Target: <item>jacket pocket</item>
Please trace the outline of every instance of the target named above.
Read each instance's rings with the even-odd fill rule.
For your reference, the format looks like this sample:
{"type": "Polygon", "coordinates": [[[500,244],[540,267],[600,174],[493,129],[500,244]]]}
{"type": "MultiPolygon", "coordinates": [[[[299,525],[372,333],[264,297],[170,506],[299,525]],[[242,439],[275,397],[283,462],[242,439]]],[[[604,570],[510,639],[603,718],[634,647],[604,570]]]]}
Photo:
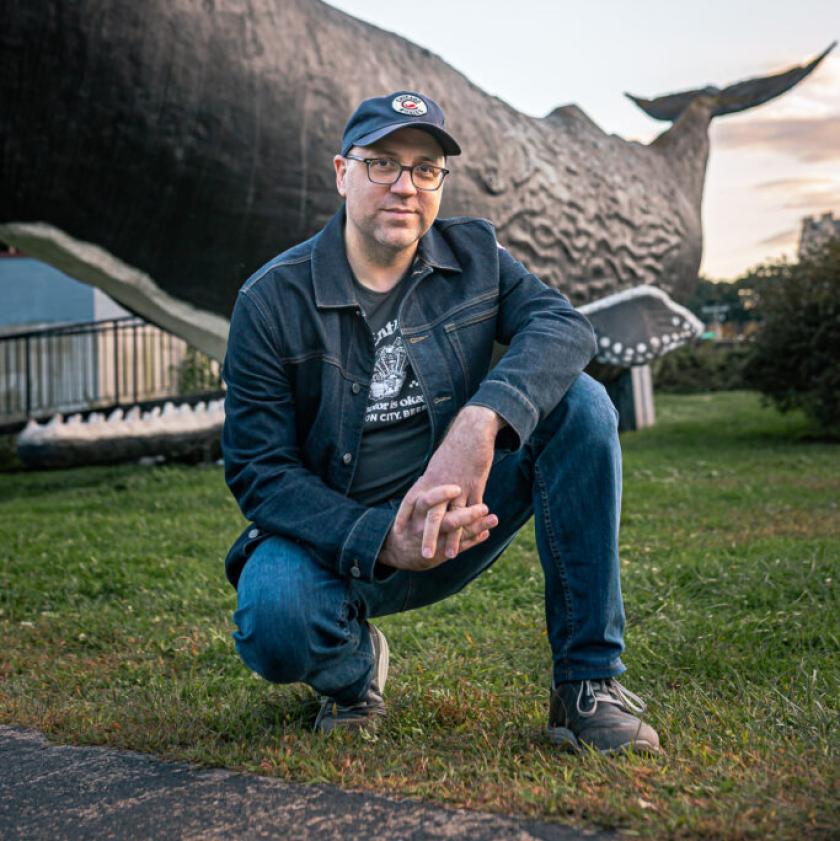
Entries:
{"type": "Polygon", "coordinates": [[[494,301],[490,305],[483,303],[472,309],[458,313],[458,317],[444,323],[444,331],[452,348],[460,366],[467,400],[477,388],[489,369],[496,333],[496,319],[499,309],[498,302],[494,301]]]}

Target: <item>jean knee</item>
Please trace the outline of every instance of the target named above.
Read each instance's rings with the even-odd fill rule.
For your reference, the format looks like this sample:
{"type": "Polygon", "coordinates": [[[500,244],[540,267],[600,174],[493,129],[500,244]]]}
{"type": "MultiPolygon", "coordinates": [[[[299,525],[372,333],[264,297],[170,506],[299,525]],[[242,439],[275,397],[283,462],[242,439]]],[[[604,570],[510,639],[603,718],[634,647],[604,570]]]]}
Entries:
{"type": "Polygon", "coordinates": [[[307,671],[307,660],[301,640],[305,638],[305,633],[286,602],[275,594],[264,592],[257,593],[253,600],[241,601],[233,618],[239,629],[233,634],[237,651],[245,664],[253,671],[269,681],[277,683],[290,683],[302,680],[307,671]]]}
{"type": "Polygon", "coordinates": [[[619,414],[602,383],[583,373],[577,380],[566,396],[570,403],[569,410],[572,419],[586,437],[594,443],[611,444],[617,440],[619,414]]]}
{"type": "Polygon", "coordinates": [[[237,651],[247,666],[267,680],[277,683],[290,683],[303,680],[310,668],[308,624],[311,620],[311,603],[306,594],[307,569],[310,559],[300,547],[277,538],[272,538],[258,548],[243,569],[237,589],[237,609],[233,617],[238,629],[233,634],[237,651]]]}

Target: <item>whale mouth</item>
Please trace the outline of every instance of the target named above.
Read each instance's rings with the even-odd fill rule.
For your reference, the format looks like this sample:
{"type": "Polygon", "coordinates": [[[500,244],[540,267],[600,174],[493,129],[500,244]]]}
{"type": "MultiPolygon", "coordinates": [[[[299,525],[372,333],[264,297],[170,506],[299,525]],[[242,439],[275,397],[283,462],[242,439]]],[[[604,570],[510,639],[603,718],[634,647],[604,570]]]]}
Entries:
{"type": "Polygon", "coordinates": [[[43,222],[10,222],[0,225],[0,239],[25,254],[49,264],[77,280],[100,289],[127,309],[175,335],[219,361],[224,358],[229,324],[227,319],[174,297],[163,290],[152,277],[137,267],[131,266],[98,245],[78,239],[51,224],[43,222]]]}

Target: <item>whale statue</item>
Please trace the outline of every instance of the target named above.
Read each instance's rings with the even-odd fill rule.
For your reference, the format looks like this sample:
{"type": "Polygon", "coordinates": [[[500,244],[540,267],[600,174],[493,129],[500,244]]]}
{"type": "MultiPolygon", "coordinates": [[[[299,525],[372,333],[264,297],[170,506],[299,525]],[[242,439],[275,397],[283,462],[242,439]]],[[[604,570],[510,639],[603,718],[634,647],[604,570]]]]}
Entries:
{"type": "MultiPolygon", "coordinates": [[[[709,144],[707,129],[714,116],[745,110],[785,92],[815,69],[827,51],[802,67],[721,89],[705,88],[651,99],[633,98],[649,115],[673,124],[648,145],[606,134],[576,105],[561,106],[543,118],[530,117],[483,91],[429,50],[354,18],[317,0],[26,0],[5,16],[0,32],[0,240],[102,289],[122,305],[220,359],[224,353],[230,313],[239,285],[263,262],[319,229],[339,205],[331,163],[346,119],[360,99],[398,89],[420,89],[440,102],[465,154],[451,162],[442,215],[482,215],[495,223],[500,242],[544,280],[581,305],[598,301],[640,287],[661,292],[636,296],[660,304],[662,293],[686,297],[696,280],[702,245],[700,209],[709,144]]],[[[698,327],[679,309],[662,316],[669,343],[602,336],[615,364],[637,364],[695,334],[698,327]],[[644,344],[644,356],[627,351],[644,344]]],[[[598,332],[598,318],[610,310],[596,306],[591,316],[598,332]]]]}

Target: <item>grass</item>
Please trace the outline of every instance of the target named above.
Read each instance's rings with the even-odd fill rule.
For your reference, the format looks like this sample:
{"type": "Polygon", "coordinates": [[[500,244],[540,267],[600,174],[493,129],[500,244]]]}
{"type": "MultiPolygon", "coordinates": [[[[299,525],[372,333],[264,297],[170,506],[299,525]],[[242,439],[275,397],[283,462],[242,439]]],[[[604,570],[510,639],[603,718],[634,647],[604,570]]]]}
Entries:
{"type": "Polygon", "coordinates": [[[0,475],[0,622],[5,646],[0,662],[0,721],[42,729],[56,741],[119,746],[298,781],[331,783],[570,823],[619,829],[629,836],[727,839],[833,837],[840,822],[838,743],[840,620],[837,592],[840,550],[840,447],[810,442],[804,419],[762,408],[753,393],[660,397],[657,427],[624,436],[625,490],[621,551],[627,620],[627,684],[650,702],[649,719],[661,733],[666,755],[657,759],[557,755],[544,737],[550,663],[542,613],[541,574],[531,527],[526,527],[500,562],[460,595],[430,608],[381,620],[392,649],[388,718],[377,736],[324,739],[309,732],[316,701],[305,686],[275,687],[250,674],[236,657],[230,635],[235,595],[223,578],[222,559],[242,522],[218,467],[117,467],[0,475]]]}

